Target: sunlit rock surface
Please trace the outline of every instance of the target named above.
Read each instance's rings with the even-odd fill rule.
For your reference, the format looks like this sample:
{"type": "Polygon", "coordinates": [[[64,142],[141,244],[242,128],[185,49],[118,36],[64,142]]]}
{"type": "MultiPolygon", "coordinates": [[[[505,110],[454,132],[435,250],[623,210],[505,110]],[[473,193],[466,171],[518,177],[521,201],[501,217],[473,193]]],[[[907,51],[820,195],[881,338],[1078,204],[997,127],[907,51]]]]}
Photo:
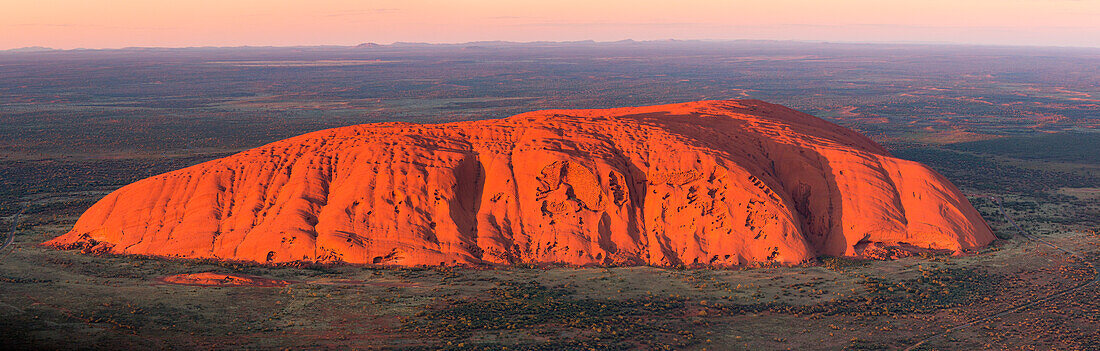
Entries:
{"type": "Polygon", "coordinates": [[[821,255],[866,256],[865,249],[964,250],[987,245],[994,237],[975,209],[953,185],[924,165],[891,157],[883,148],[851,130],[784,107],[755,100],[737,100],[595,110],[552,110],[532,112],[503,119],[439,124],[382,123],[345,127],[310,133],[130,184],[108,195],[85,212],[71,231],[45,244],[61,247],[90,247],[99,252],[278,263],[304,261],[399,265],[558,263],[581,265],[703,265],[724,266],[771,263],[796,264],[821,255]]]}
{"type": "Polygon", "coordinates": [[[168,276],[158,279],[164,283],[180,285],[203,286],[231,287],[235,286],[244,287],[279,287],[291,284],[293,282],[282,280],[277,280],[245,275],[234,275],[207,272],[203,273],[181,274],[168,276]]]}

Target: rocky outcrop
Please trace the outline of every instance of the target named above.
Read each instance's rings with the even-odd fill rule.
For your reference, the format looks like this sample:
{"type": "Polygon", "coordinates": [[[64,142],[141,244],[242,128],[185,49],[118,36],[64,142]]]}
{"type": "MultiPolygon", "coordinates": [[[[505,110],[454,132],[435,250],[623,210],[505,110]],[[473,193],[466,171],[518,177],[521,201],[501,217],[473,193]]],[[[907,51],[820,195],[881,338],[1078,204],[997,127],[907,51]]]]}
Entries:
{"type": "Polygon", "coordinates": [[[982,246],[994,240],[991,231],[961,193],[944,178],[923,165],[891,157],[886,150],[856,132],[781,106],[750,99],[596,110],[552,110],[527,113],[503,119],[439,124],[380,123],[339,128],[310,133],[137,182],[111,193],[84,213],[71,231],[46,244],[61,247],[80,246],[113,253],[268,262],[312,261],[394,265],[557,263],[580,265],[741,265],[767,263],[796,264],[821,255],[860,256],[866,248],[907,248],[958,251],[982,246]]]}
{"type": "Polygon", "coordinates": [[[271,279],[247,275],[227,274],[221,274],[209,272],[203,273],[180,274],[163,277],[157,280],[164,283],[179,285],[201,286],[224,287],[280,287],[288,285],[294,282],[288,281],[271,279]]]}

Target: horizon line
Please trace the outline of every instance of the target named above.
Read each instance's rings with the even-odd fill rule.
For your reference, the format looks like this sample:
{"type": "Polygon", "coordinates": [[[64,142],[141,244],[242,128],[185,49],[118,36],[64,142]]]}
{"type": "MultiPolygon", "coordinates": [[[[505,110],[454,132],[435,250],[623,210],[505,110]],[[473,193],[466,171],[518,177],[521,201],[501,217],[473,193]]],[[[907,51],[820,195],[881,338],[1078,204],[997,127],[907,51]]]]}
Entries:
{"type": "Polygon", "coordinates": [[[673,38],[646,40],[636,40],[628,38],[619,40],[596,40],[592,39],[574,40],[546,40],[518,41],[506,40],[442,41],[429,42],[423,41],[396,41],[384,43],[366,41],[356,44],[310,44],[288,45],[252,45],[248,44],[231,46],[227,45],[158,46],[136,46],[59,49],[47,46],[35,45],[0,49],[0,53],[60,52],[69,51],[102,51],[148,49],[223,49],[246,48],[354,48],[361,45],[394,46],[408,45],[437,46],[466,45],[491,43],[504,44],[562,44],[581,43],[604,44],[629,43],[697,42],[702,43],[765,42],[812,44],[878,45],[925,46],[988,47],[1021,48],[1100,49],[1100,46],[1076,45],[1061,45],[997,44],[942,41],[867,41],[776,39],[677,39],[673,38]]]}

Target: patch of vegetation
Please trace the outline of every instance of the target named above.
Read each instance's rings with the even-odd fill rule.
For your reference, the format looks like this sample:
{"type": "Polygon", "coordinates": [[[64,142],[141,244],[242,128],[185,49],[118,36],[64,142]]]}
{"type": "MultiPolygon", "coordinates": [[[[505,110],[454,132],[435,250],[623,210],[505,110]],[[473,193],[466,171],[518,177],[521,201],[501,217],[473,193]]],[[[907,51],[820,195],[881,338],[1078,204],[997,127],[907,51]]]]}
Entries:
{"type": "Polygon", "coordinates": [[[1023,159],[1058,161],[1082,163],[1100,163],[1100,137],[1100,133],[1063,132],[1065,133],[1046,134],[1038,136],[1014,137],[952,144],[945,147],[955,150],[995,155],[999,155],[1023,159]]]}
{"type": "Polygon", "coordinates": [[[864,339],[857,338],[853,338],[844,348],[844,350],[850,350],[854,351],[859,350],[890,350],[897,348],[890,345],[887,345],[873,341],[864,339]]]}
{"type": "Polygon", "coordinates": [[[920,277],[894,282],[878,277],[865,277],[862,284],[867,291],[868,295],[835,302],[810,306],[803,311],[793,310],[800,313],[833,315],[840,314],[864,316],[869,315],[916,314],[933,313],[945,309],[965,306],[974,303],[995,292],[1000,280],[995,276],[980,270],[959,268],[931,268],[919,266],[920,277]]]}
{"type": "Polygon", "coordinates": [[[819,258],[823,267],[832,271],[841,272],[845,272],[853,268],[866,266],[869,262],[869,260],[849,257],[836,257],[828,256],[819,258]]]}
{"type": "Polygon", "coordinates": [[[862,317],[873,316],[886,316],[902,314],[927,314],[939,312],[944,309],[961,307],[976,303],[987,296],[993,295],[1001,283],[1001,279],[984,271],[960,268],[935,268],[919,267],[920,277],[893,282],[881,277],[865,276],[862,284],[867,293],[857,296],[810,305],[795,305],[777,302],[753,304],[731,304],[713,305],[714,311],[722,315],[735,315],[764,312],[816,316],[832,316],[836,315],[862,317]]]}
{"type": "MultiPolygon", "coordinates": [[[[709,303],[690,304],[683,298],[646,298],[604,299],[576,298],[570,290],[545,286],[535,283],[501,282],[499,286],[487,290],[484,296],[457,300],[447,299],[437,308],[422,312],[406,320],[402,329],[406,332],[432,337],[447,342],[447,348],[456,349],[516,348],[523,349],[579,349],[678,348],[703,342],[696,335],[703,334],[707,318],[767,312],[804,316],[833,316],[868,317],[904,314],[928,314],[976,303],[995,292],[1000,280],[984,271],[958,268],[937,268],[919,267],[919,277],[897,281],[868,276],[861,282],[867,293],[857,296],[810,305],[778,303],[709,303]],[[490,339],[493,331],[500,332],[515,340],[490,339]]],[[[824,263],[839,270],[867,264],[863,261],[841,258],[825,258],[824,263]]],[[[876,349],[883,346],[868,342],[852,342],[850,349],[876,349]]]]}
{"type": "Polygon", "coordinates": [[[499,345],[459,342],[480,331],[523,331],[547,342],[517,345],[521,349],[631,349],[639,347],[663,349],[683,347],[699,342],[693,332],[673,325],[678,319],[667,317],[678,314],[685,309],[685,300],[675,298],[633,299],[608,300],[572,297],[573,292],[567,289],[547,287],[534,282],[524,283],[502,282],[500,286],[489,289],[483,298],[448,301],[445,307],[419,312],[414,319],[407,320],[404,330],[447,340],[453,349],[476,349],[499,345]]]}
{"type": "Polygon", "coordinates": [[[901,158],[920,162],[931,167],[942,174],[957,186],[980,191],[1007,192],[1027,195],[1044,199],[1051,196],[1050,191],[1064,187],[1084,187],[1095,186],[1100,180],[1094,177],[1058,171],[1029,169],[1002,164],[990,159],[945,149],[931,148],[913,148],[893,151],[894,155],[901,158]]]}
{"type": "Polygon", "coordinates": [[[80,213],[101,197],[79,193],[89,191],[108,191],[150,176],[182,168],[206,161],[222,154],[170,158],[75,161],[63,161],[49,160],[0,162],[0,216],[13,215],[26,206],[27,214],[48,213],[54,215],[80,213]],[[23,203],[31,196],[69,193],[74,199],[44,204],[23,203]]]}

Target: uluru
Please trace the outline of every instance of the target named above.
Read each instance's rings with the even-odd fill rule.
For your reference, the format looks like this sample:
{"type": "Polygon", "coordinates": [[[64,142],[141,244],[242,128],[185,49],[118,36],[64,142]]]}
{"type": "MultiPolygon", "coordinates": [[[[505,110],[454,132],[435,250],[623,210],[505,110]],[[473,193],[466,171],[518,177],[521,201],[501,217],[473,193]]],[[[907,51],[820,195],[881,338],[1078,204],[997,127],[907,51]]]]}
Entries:
{"type": "Polygon", "coordinates": [[[755,100],[730,100],[605,109],[535,111],[502,119],[433,124],[384,123],[350,126],[309,133],[136,182],[109,194],[83,213],[71,231],[45,243],[51,246],[123,254],[278,263],[303,261],[406,266],[544,264],[593,265],[695,265],[722,266],[804,263],[820,256],[874,257],[883,250],[961,252],[986,245],[995,239],[990,229],[960,191],[940,175],[921,164],[892,157],[886,149],[854,131],[792,109],[755,100]]]}

